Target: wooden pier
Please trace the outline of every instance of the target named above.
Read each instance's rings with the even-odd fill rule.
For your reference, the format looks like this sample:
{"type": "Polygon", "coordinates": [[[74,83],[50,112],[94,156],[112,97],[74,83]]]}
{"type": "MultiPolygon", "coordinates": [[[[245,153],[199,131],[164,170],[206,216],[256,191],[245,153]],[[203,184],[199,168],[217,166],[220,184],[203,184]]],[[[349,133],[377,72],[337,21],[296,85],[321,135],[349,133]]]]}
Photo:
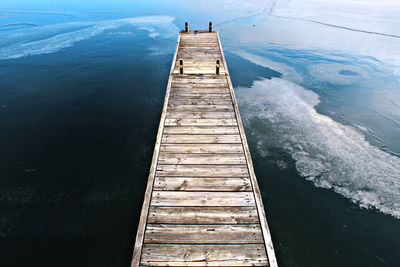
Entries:
{"type": "Polygon", "coordinates": [[[213,31],[211,23],[208,31],[190,31],[187,24],[185,30],[180,32],[173,60],[149,176],[137,234],[131,266],[277,266],[275,255],[260,193],[238,107],[218,33],[213,31]]]}

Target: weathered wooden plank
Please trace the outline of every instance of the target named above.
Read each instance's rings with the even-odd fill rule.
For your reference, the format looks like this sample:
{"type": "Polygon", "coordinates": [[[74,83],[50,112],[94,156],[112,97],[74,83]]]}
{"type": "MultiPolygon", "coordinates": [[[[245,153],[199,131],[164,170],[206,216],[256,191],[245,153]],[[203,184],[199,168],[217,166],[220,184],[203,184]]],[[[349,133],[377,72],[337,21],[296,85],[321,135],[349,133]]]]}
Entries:
{"type": "Polygon", "coordinates": [[[169,143],[181,143],[179,144],[188,143],[194,143],[192,144],[201,143],[213,144],[220,143],[226,143],[230,144],[237,143],[237,144],[241,143],[241,140],[240,135],[168,135],[164,134],[162,138],[162,143],[166,144],[169,143]]]}
{"type": "Polygon", "coordinates": [[[170,119],[234,119],[235,117],[235,113],[233,112],[214,112],[216,111],[210,112],[199,112],[175,111],[171,111],[167,113],[167,118],[170,119]]]}
{"type": "Polygon", "coordinates": [[[252,192],[202,192],[180,191],[153,191],[152,196],[151,205],[156,206],[211,206],[227,206],[225,207],[234,206],[255,206],[254,197],[252,192]]]}
{"type": "MultiPolygon", "coordinates": [[[[204,58],[194,58],[195,57],[189,58],[185,57],[184,64],[184,66],[200,66],[215,67],[217,62],[210,57],[208,53],[204,58]]],[[[200,55],[198,56],[200,57],[200,55]]],[[[179,66],[178,64],[177,66],[179,66]]],[[[204,73],[203,74],[204,76],[204,73]]]]}
{"type": "Polygon", "coordinates": [[[243,153],[237,153],[223,154],[221,153],[217,154],[213,154],[205,153],[207,154],[196,153],[192,154],[188,153],[160,153],[158,163],[161,164],[227,164],[227,165],[231,164],[235,165],[240,164],[246,164],[246,160],[243,153]]]}
{"type": "MultiPolygon", "coordinates": [[[[208,69],[214,70],[214,74],[215,73],[216,67],[215,62],[212,60],[206,60],[208,61],[204,61],[193,63],[191,63],[185,62],[184,67],[184,72],[187,73],[186,70],[189,69],[197,70],[201,71],[203,69],[209,70],[208,69]]],[[[176,66],[175,70],[179,70],[180,68],[180,66],[176,66]]],[[[224,68],[219,68],[222,70],[224,70],[224,68]]]]}
{"type": "Polygon", "coordinates": [[[197,51],[195,50],[186,49],[182,49],[178,52],[178,56],[181,58],[186,58],[184,59],[189,60],[208,61],[208,60],[213,58],[218,59],[220,55],[219,54],[218,52],[215,52],[211,50],[204,50],[198,49],[197,51]]]}
{"type": "MultiPolygon", "coordinates": [[[[182,41],[182,47],[213,47],[218,44],[214,43],[216,42],[212,42],[204,41],[206,42],[201,41],[196,43],[188,41],[182,41]]],[[[215,51],[219,51],[219,48],[216,48],[215,51]]]]}
{"type": "Polygon", "coordinates": [[[238,124],[237,123],[236,119],[166,119],[165,124],[165,126],[235,126],[238,124]]]}
{"type": "Polygon", "coordinates": [[[230,191],[234,192],[241,191],[251,191],[251,186],[249,178],[205,178],[191,177],[187,178],[177,177],[156,177],[154,185],[154,190],[167,191],[230,191]]]}
{"type": "MultiPolygon", "coordinates": [[[[200,54],[184,53],[181,54],[182,58],[185,58],[185,60],[194,60],[198,59],[198,60],[214,62],[218,59],[219,59],[217,56],[204,53],[200,54]]],[[[209,75],[211,74],[201,73],[201,75],[209,75]]],[[[195,73],[194,75],[199,75],[199,73],[195,73]]],[[[173,76],[177,76],[179,75],[175,75],[173,76]]],[[[193,75],[192,73],[191,75],[193,75]]],[[[223,77],[222,75],[221,77],[223,77]]]]}
{"type": "Polygon", "coordinates": [[[208,36],[202,33],[201,35],[181,35],[180,39],[181,39],[182,42],[189,41],[196,43],[201,42],[210,41],[214,42],[218,42],[218,41],[215,35],[214,36],[210,35],[208,36]]]}
{"type": "Polygon", "coordinates": [[[234,126],[166,126],[168,127],[164,127],[164,134],[169,134],[167,135],[176,134],[190,134],[194,135],[201,134],[227,134],[225,135],[234,134],[239,134],[238,128],[234,126]]]}
{"type": "MultiPolygon", "coordinates": [[[[220,90],[226,90],[227,88],[223,86],[213,86],[210,84],[204,84],[204,86],[199,86],[201,85],[195,86],[184,85],[180,84],[182,85],[174,85],[174,91],[175,93],[175,89],[182,89],[188,91],[196,92],[201,93],[203,89],[208,90],[210,90],[210,88],[220,90]]],[[[229,100],[231,103],[231,99],[229,96],[229,100]]],[[[210,93],[215,93],[213,92],[207,92],[210,93]]],[[[178,92],[180,90],[176,91],[178,92]]],[[[224,92],[225,91],[221,92],[224,93],[224,92]]],[[[217,92],[216,90],[215,92],[217,92]]]]}
{"type": "MultiPolygon", "coordinates": [[[[195,74],[200,72],[202,73],[211,74],[215,74],[215,68],[204,68],[192,67],[188,66],[190,67],[185,67],[184,72],[190,74],[195,74]]],[[[221,75],[226,73],[225,72],[224,69],[221,69],[220,72],[221,75]]],[[[177,74],[179,73],[179,70],[177,69],[175,69],[174,73],[177,74]]]]}
{"type": "Polygon", "coordinates": [[[218,44],[217,42],[209,43],[202,43],[204,42],[199,43],[187,42],[185,41],[181,43],[180,47],[203,47],[214,48],[217,52],[219,49],[218,44]]]}
{"type": "Polygon", "coordinates": [[[200,87],[217,88],[223,88],[228,89],[227,85],[225,83],[219,82],[213,82],[215,83],[202,81],[201,82],[194,79],[192,83],[188,82],[174,82],[172,85],[173,88],[179,87],[181,88],[185,87],[191,89],[200,87]]]}
{"type": "Polygon", "coordinates": [[[160,148],[160,152],[167,153],[241,153],[243,152],[243,148],[242,144],[161,144],[160,148]]]}
{"type": "Polygon", "coordinates": [[[144,243],[164,243],[187,244],[244,244],[249,243],[253,244],[258,243],[263,243],[262,233],[259,225],[255,224],[235,225],[182,225],[160,224],[148,224],[146,228],[145,238],[144,243]]]}
{"type": "Polygon", "coordinates": [[[181,36],[180,39],[181,42],[184,43],[212,43],[214,44],[218,42],[218,40],[212,36],[195,36],[197,37],[191,36],[181,36]]]}
{"type": "Polygon", "coordinates": [[[171,102],[168,107],[168,111],[183,111],[202,112],[212,112],[210,111],[217,112],[222,112],[231,111],[233,110],[233,106],[229,104],[221,105],[175,105],[171,102]]]}
{"type": "Polygon", "coordinates": [[[222,98],[231,99],[230,96],[231,98],[230,94],[226,93],[211,93],[193,92],[181,92],[173,91],[175,92],[171,92],[171,98],[187,97],[194,98],[192,97],[207,98],[211,99],[214,98],[222,98]]]}
{"type": "Polygon", "coordinates": [[[222,84],[226,86],[228,86],[228,83],[226,79],[214,79],[210,78],[207,76],[203,76],[203,78],[195,79],[197,78],[187,78],[187,76],[185,76],[185,77],[173,79],[172,84],[172,85],[177,84],[195,84],[199,85],[208,84],[213,85],[222,84]],[[199,80],[201,81],[201,84],[196,84],[199,83],[199,80]]]}
{"type": "Polygon", "coordinates": [[[213,245],[163,244],[145,244],[144,246],[141,264],[147,266],[268,266],[268,261],[263,244],[251,244],[229,245],[225,244],[221,245],[213,245]]]}
{"type": "Polygon", "coordinates": [[[189,44],[194,45],[199,44],[216,45],[218,41],[219,40],[217,40],[213,38],[202,38],[198,39],[190,38],[181,38],[182,45],[183,44],[189,44]]]}
{"type": "MultiPolygon", "coordinates": [[[[203,101],[206,103],[217,104],[227,104],[232,101],[230,97],[208,97],[200,95],[198,96],[189,96],[191,97],[183,96],[179,96],[175,95],[170,97],[171,104],[173,104],[177,105],[176,102],[187,101],[203,101]]],[[[200,104],[204,104],[205,103],[200,103],[200,104]]]]}
{"type": "Polygon", "coordinates": [[[174,207],[152,206],[150,208],[148,221],[149,223],[166,224],[255,224],[259,222],[257,211],[255,206],[231,207],[174,207]]]}
{"type": "Polygon", "coordinates": [[[198,88],[220,89],[225,89],[229,91],[228,85],[227,87],[226,84],[222,83],[204,83],[200,80],[194,80],[192,81],[197,81],[196,85],[192,86],[186,86],[188,85],[187,81],[186,83],[175,83],[170,87],[174,89],[176,88],[187,89],[189,89],[190,90],[198,88]]]}
{"type": "Polygon", "coordinates": [[[188,75],[182,74],[184,75],[178,75],[173,77],[175,81],[191,79],[192,80],[202,80],[207,79],[218,80],[222,80],[226,81],[226,77],[219,76],[213,75],[205,75],[201,74],[197,75],[188,75]]]}
{"type": "Polygon", "coordinates": [[[212,52],[219,51],[215,48],[217,47],[215,44],[207,47],[205,46],[197,46],[193,45],[189,46],[180,46],[178,52],[181,50],[196,51],[214,51],[212,52]]]}
{"type": "Polygon", "coordinates": [[[196,93],[197,94],[201,93],[202,94],[226,94],[228,93],[230,95],[228,88],[224,88],[206,87],[198,87],[194,88],[180,87],[174,87],[172,88],[171,89],[171,93],[178,94],[196,93]]]}
{"type": "Polygon", "coordinates": [[[158,164],[157,167],[156,176],[175,176],[180,177],[185,176],[192,177],[248,177],[249,173],[246,165],[164,165],[158,164]]]}
{"type": "Polygon", "coordinates": [[[200,32],[202,33],[200,34],[193,34],[192,32],[190,33],[182,33],[180,37],[181,37],[181,40],[195,40],[193,41],[208,39],[217,40],[215,33],[200,32]]]}

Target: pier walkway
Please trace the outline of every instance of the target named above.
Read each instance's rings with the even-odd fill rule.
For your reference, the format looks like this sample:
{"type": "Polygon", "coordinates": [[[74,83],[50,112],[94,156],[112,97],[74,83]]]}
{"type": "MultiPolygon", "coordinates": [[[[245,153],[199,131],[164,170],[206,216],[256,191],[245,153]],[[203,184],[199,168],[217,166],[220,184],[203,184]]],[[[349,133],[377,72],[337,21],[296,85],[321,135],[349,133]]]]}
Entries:
{"type": "Polygon", "coordinates": [[[256,178],[244,130],[218,33],[212,30],[210,25],[210,31],[194,31],[186,29],[180,32],[172,65],[156,142],[136,239],[132,262],[132,267],[141,266],[277,266],[274,251],[256,178]]]}

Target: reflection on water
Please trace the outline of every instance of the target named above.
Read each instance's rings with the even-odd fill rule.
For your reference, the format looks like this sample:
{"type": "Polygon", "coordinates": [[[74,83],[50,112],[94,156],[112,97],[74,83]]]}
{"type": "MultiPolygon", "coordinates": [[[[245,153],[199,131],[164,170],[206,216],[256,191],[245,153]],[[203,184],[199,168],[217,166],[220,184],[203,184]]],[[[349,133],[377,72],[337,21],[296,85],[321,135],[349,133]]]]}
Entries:
{"type": "Polygon", "coordinates": [[[0,236],[0,246],[8,266],[28,264],[52,266],[62,258],[65,266],[128,266],[157,129],[170,64],[179,28],[187,20],[192,28],[205,28],[211,20],[220,33],[238,98],[278,257],[281,266],[395,266],[400,264],[396,251],[400,250],[399,199],[400,110],[399,75],[398,65],[400,42],[398,38],[364,33],[370,31],[396,35],[399,23],[397,16],[400,6],[395,3],[337,1],[333,4],[325,1],[202,1],[197,3],[160,1],[120,1],[112,3],[88,1],[81,3],[74,1],[57,3],[45,0],[36,0],[31,3],[17,0],[5,3],[0,11],[0,106],[0,236]],[[323,23],[341,26],[331,28],[323,23]]]}

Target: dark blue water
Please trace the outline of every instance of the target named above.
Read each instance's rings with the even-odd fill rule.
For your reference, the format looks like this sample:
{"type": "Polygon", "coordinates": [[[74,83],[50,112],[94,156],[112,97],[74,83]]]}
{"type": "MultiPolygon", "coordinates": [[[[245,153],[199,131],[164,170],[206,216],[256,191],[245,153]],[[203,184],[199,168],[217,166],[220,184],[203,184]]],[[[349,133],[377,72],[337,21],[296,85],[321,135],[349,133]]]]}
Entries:
{"type": "MultiPolygon", "coordinates": [[[[358,55],[345,50],[334,52],[323,46],[300,47],[285,40],[295,25],[260,15],[259,8],[232,4],[200,2],[196,10],[188,3],[153,2],[83,3],[54,3],[38,1],[24,7],[20,2],[9,3],[1,9],[0,48],[0,256],[1,266],[129,266],[170,67],[179,28],[188,19],[194,28],[205,28],[212,19],[220,33],[232,79],[237,95],[280,266],[400,266],[400,237],[399,209],[400,202],[399,169],[400,99],[396,75],[387,61],[374,55],[358,55]]],[[[339,34],[330,30],[326,35],[339,34]]]]}

